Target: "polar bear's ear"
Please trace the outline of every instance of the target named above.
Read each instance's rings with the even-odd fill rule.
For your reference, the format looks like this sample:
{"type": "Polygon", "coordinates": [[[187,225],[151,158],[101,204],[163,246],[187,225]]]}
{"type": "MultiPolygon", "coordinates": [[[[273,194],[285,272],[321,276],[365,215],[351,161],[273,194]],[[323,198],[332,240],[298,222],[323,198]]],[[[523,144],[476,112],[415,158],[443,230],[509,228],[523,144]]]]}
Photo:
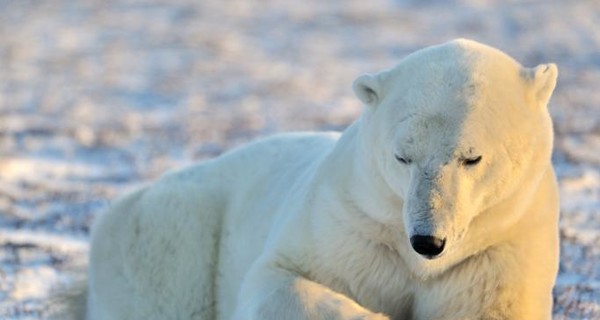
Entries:
{"type": "Polygon", "coordinates": [[[552,63],[539,65],[537,67],[525,69],[524,76],[531,86],[532,92],[540,105],[546,106],[550,99],[556,85],[558,70],[556,65],[552,63]]]}
{"type": "Polygon", "coordinates": [[[381,97],[380,94],[380,85],[379,80],[377,75],[369,74],[364,74],[357,78],[353,83],[353,89],[357,97],[366,105],[370,107],[375,107],[378,103],[381,97]]]}

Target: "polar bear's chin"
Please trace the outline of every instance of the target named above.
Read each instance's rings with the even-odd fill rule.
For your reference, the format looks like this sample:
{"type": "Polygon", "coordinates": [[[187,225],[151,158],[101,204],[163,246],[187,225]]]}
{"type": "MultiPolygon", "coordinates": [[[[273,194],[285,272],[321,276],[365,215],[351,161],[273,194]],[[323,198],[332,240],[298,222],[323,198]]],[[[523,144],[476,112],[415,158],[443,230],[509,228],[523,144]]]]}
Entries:
{"type": "Polygon", "coordinates": [[[442,259],[443,255],[444,257],[444,252],[443,252],[438,255],[425,255],[419,254],[420,256],[421,257],[426,260],[433,260],[442,259]]]}

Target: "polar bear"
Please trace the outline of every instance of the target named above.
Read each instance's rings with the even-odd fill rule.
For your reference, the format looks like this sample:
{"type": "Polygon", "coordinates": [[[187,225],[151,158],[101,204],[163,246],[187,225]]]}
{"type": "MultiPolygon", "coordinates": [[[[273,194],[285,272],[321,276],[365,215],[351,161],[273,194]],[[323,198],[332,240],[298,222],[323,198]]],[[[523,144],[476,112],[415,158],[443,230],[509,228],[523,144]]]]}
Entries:
{"type": "Polygon", "coordinates": [[[460,39],[414,52],[388,71],[360,76],[352,87],[365,106],[362,116],[340,135],[333,133],[296,133],[267,138],[192,167],[168,174],[155,183],[122,198],[100,217],[93,228],[86,319],[237,319],[551,319],[552,289],[558,267],[558,201],[556,181],[550,159],[553,141],[552,123],[546,107],[556,83],[557,69],[552,63],[526,69],[501,51],[470,40],[460,39]]]}

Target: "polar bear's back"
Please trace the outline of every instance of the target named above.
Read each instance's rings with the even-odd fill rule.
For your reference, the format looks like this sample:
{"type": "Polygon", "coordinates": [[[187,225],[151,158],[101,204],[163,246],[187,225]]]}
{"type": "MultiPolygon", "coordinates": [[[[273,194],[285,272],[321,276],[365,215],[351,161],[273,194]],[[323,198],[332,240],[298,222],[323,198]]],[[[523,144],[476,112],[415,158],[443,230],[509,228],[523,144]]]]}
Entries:
{"type": "Polygon", "coordinates": [[[220,319],[227,314],[236,299],[240,284],[249,266],[261,252],[275,214],[292,186],[308,174],[331,149],[337,140],[338,134],[294,133],[267,138],[229,152],[216,159],[168,174],[155,183],[123,197],[98,219],[92,234],[90,281],[88,303],[90,319],[119,319],[123,318],[148,319],[214,319],[217,296],[220,319]]]}

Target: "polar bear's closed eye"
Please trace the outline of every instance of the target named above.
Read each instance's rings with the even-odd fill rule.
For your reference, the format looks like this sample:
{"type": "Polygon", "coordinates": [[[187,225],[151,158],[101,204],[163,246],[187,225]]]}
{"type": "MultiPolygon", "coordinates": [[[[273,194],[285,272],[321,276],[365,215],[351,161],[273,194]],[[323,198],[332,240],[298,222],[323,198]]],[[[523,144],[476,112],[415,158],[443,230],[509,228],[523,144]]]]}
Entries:
{"type": "Polygon", "coordinates": [[[474,166],[478,164],[481,161],[482,157],[483,156],[477,156],[477,157],[462,159],[461,163],[465,166],[474,166]]]}
{"type": "Polygon", "coordinates": [[[395,155],[396,160],[397,160],[401,163],[407,165],[407,164],[411,164],[412,162],[412,160],[398,155],[395,155]]]}

